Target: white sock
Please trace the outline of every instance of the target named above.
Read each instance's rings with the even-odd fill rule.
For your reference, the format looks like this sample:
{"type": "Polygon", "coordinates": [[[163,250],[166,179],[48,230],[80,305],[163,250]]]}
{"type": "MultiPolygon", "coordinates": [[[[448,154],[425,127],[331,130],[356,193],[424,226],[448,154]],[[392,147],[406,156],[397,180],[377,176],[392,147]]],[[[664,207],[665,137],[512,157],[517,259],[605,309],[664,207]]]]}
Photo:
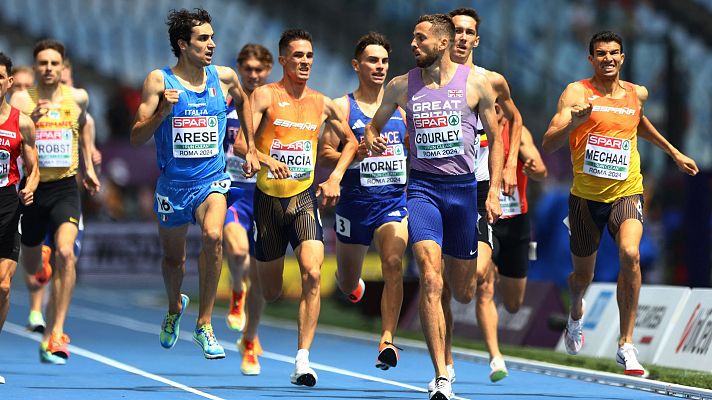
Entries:
{"type": "Polygon", "coordinates": [[[309,350],[307,349],[299,349],[296,356],[295,361],[298,362],[304,362],[308,363],[309,361],[309,350]]]}

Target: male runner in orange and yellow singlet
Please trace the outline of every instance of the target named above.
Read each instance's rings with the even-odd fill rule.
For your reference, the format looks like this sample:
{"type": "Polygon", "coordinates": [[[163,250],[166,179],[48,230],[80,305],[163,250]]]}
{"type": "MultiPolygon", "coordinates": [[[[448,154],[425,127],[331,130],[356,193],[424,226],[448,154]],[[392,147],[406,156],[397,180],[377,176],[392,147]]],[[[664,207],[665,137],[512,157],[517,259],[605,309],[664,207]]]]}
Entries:
{"type": "Polygon", "coordinates": [[[644,377],[648,373],[637,360],[637,351],[632,343],[641,281],[639,246],[643,231],[643,188],[639,154],[637,148],[637,136],[643,137],[670,155],[680,170],[693,176],[699,171],[695,162],[672,146],[643,116],[643,105],[648,96],[647,88],[620,80],[619,74],[625,58],[621,37],[609,30],[593,35],[589,45],[589,61],[594,69],[592,78],[570,83],[561,95],[557,110],[543,139],[543,149],[548,152],[556,151],[568,141],[572,158],[574,178],[570,196],[568,221],[573,270],[569,277],[572,305],[564,337],[567,353],[577,354],[583,345],[584,292],[593,279],[596,255],[604,225],[618,245],[621,268],[619,275],[617,296],[620,318],[620,333],[616,361],[624,367],[624,374],[644,377]]]}
{"type": "MultiPolygon", "coordinates": [[[[312,38],[308,32],[297,29],[284,31],[279,42],[279,62],[283,69],[283,77],[281,81],[256,88],[251,97],[256,132],[255,137],[260,162],[267,167],[259,170],[254,200],[254,209],[256,244],[255,255],[264,298],[270,302],[279,297],[282,289],[282,275],[287,244],[291,244],[300,267],[302,288],[298,320],[298,349],[294,370],[289,380],[296,385],[315,386],[318,377],[309,364],[308,354],[314,337],[320,309],[320,271],[324,256],[322,225],[317,207],[317,196],[323,195],[323,204],[333,204],[338,201],[341,179],[355,155],[358,145],[354,136],[345,134],[340,122],[341,117],[331,99],[307,87],[313,61],[312,38]],[[312,187],[319,129],[324,122],[328,123],[345,144],[340,158],[329,178],[315,189],[312,187]]],[[[252,332],[245,332],[245,340],[253,340],[252,332]]]]}

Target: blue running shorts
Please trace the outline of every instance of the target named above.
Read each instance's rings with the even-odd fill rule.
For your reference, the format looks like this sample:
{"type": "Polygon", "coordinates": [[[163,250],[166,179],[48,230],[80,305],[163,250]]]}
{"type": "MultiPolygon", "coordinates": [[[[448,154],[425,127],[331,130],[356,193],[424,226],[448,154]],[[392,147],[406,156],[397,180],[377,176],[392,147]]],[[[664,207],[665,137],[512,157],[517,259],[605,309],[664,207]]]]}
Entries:
{"type": "Polygon", "coordinates": [[[350,244],[359,244],[367,246],[371,245],[375,230],[388,222],[399,222],[408,216],[405,193],[397,198],[383,199],[355,199],[342,196],[336,206],[335,225],[336,236],[340,242],[350,244]]]}
{"type": "Polygon", "coordinates": [[[225,173],[218,175],[211,179],[207,179],[202,181],[182,181],[170,180],[159,177],[156,188],[155,195],[156,202],[154,206],[154,210],[158,217],[159,223],[161,227],[177,227],[189,223],[196,224],[195,211],[205,200],[212,193],[216,193],[227,194],[230,190],[230,177],[225,173]]]}

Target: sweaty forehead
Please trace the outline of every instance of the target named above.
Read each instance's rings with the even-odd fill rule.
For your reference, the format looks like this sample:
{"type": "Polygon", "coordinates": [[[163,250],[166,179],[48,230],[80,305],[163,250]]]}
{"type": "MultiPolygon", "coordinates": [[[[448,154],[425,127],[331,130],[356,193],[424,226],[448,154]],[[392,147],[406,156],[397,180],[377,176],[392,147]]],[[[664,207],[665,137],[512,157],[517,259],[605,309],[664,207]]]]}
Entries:
{"type": "Polygon", "coordinates": [[[312,43],[309,41],[302,39],[297,39],[299,40],[294,40],[289,43],[289,51],[290,53],[299,52],[306,52],[304,53],[312,52],[312,43]]]}
{"type": "Polygon", "coordinates": [[[212,35],[213,33],[213,29],[210,23],[203,23],[203,24],[195,26],[192,29],[192,34],[193,34],[197,36],[204,35],[212,35]]]}
{"type": "Polygon", "coordinates": [[[477,24],[475,20],[471,17],[466,15],[457,15],[451,18],[456,28],[471,29],[477,30],[477,24]]]}
{"type": "Polygon", "coordinates": [[[41,50],[38,54],[37,52],[36,60],[47,60],[55,62],[61,62],[62,58],[61,54],[57,51],[53,49],[48,49],[41,50]]]}
{"type": "Polygon", "coordinates": [[[594,43],[594,51],[602,50],[603,51],[607,51],[620,50],[621,48],[620,44],[614,41],[607,42],[601,41],[594,43]]]}

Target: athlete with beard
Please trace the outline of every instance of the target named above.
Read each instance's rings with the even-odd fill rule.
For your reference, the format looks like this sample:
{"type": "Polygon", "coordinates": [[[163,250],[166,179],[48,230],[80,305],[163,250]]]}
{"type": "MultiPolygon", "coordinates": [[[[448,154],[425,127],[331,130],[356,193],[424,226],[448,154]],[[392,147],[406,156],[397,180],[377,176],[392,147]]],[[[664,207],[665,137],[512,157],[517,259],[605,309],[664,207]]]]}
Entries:
{"type": "Polygon", "coordinates": [[[494,223],[500,215],[499,196],[503,157],[501,137],[497,125],[494,107],[496,96],[487,79],[467,66],[459,65],[451,60],[450,50],[455,34],[455,27],[450,16],[443,14],[421,16],[416,24],[411,45],[418,67],[413,69],[407,74],[396,77],[388,84],[381,103],[365,133],[367,148],[376,154],[383,154],[387,149],[388,142],[380,134],[391,116],[399,106],[406,110],[410,147],[410,175],[407,188],[407,204],[409,212],[409,234],[420,273],[420,318],[435,372],[434,390],[429,394],[429,399],[449,399],[453,393],[445,359],[445,322],[441,301],[444,275],[455,299],[462,303],[469,303],[475,295],[477,268],[477,211],[471,204],[477,200],[475,172],[478,162],[485,162],[476,158],[479,139],[476,128],[480,116],[492,146],[489,160],[493,178],[486,202],[488,222],[494,223]]]}
{"type": "Polygon", "coordinates": [[[248,147],[243,172],[249,177],[259,169],[254,147],[251,112],[248,98],[242,88],[236,73],[231,68],[210,65],[216,45],[210,16],[206,10],[196,8],[193,12],[185,9],[173,11],[168,15],[169,37],[173,53],[178,59],[176,66],[153,70],[144,81],[142,100],[131,133],[131,144],[137,146],[146,143],[151,137],[155,137],[158,165],[161,173],[157,183],[155,210],[158,216],[160,240],[163,252],[162,266],[164,282],[168,298],[168,311],[161,326],[160,344],[169,350],[177,343],[181,318],[189,303],[189,297],[180,293],[185,269],[186,236],[189,223],[198,223],[202,232],[202,244],[198,262],[200,294],[199,312],[193,339],[207,359],[225,358],[224,350],[215,337],[211,322],[212,313],[222,261],[222,232],[228,203],[226,198],[230,188],[230,177],[226,170],[226,160],[223,144],[226,128],[226,94],[232,96],[248,147]]]}

